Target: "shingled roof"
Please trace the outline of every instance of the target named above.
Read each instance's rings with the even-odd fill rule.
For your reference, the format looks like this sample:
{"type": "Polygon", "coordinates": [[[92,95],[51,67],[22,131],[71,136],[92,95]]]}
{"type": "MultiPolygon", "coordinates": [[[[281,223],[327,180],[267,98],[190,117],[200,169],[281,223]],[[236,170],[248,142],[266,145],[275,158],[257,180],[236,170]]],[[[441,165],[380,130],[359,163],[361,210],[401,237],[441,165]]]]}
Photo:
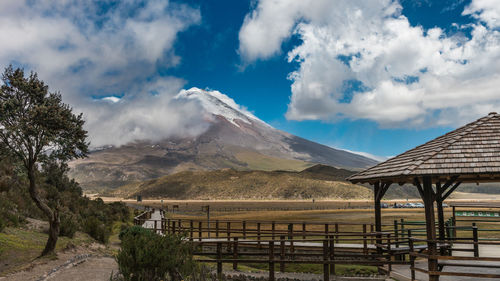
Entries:
{"type": "Polygon", "coordinates": [[[488,115],[464,126],[426,143],[352,176],[347,179],[353,183],[365,182],[372,183],[378,181],[400,183],[412,183],[415,177],[426,176],[432,176],[434,182],[445,180],[457,175],[460,182],[477,182],[500,181],[500,114],[493,112],[488,115]]]}

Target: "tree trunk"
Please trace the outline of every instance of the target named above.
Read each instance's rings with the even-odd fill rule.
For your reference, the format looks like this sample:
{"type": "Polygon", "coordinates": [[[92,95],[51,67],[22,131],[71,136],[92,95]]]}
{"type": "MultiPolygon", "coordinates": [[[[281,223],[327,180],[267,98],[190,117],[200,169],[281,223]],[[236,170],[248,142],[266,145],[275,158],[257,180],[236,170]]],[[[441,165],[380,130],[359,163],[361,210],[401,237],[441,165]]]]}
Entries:
{"type": "Polygon", "coordinates": [[[47,217],[49,221],[49,237],[46,244],[45,248],[41,254],[42,257],[48,254],[54,253],[59,234],[60,226],[60,220],[59,215],[57,211],[53,210],[40,198],[38,190],[36,183],[35,170],[34,165],[28,169],[29,189],[30,196],[37,206],[47,217]]]}

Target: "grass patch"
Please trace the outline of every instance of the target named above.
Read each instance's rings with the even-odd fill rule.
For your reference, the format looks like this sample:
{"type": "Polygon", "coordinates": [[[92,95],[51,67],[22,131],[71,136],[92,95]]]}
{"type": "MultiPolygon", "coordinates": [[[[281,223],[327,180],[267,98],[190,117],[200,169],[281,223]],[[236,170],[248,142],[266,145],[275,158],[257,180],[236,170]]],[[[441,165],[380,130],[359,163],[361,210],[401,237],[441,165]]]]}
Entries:
{"type": "MultiPolygon", "coordinates": [[[[47,234],[35,231],[18,228],[7,227],[3,233],[0,233],[0,276],[3,276],[13,271],[20,269],[28,263],[36,259],[41,253],[48,238],[47,234]]],[[[59,237],[56,249],[58,251],[69,247],[92,243],[95,241],[86,234],[77,231],[73,239],[65,237],[59,237]]],[[[46,259],[50,259],[55,257],[43,257],[46,259]]]]}
{"type": "MultiPolygon", "coordinates": [[[[343,276],[368,275],[377,274],[377,266],[350,265],[335,265],[335,274],[343,276]]],[[[319,264],[286,264],[285,268],[285,272],[311,273],[316,274],[323,274],[323,265],[319,264]]],[[[240,265],[237,266],[239,270],[243,271],[243,267],[246,268],[258,269],[261,270],[268,271],[268,263],[250,263],[248,264],[242,264],[242,268],[240,270],[240,265]]],[[[275,264],[275,271],[279,273],[279,264],[275,264]]]]}

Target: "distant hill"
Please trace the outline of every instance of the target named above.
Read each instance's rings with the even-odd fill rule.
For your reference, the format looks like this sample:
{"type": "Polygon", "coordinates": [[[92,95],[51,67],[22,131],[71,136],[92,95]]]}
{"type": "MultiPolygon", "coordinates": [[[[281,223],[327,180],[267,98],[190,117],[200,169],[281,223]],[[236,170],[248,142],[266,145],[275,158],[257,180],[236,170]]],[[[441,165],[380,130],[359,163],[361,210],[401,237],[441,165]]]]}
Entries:
{"type": "Polygon", "coordinates": [[[108,195],[124,197],[134,197],[139,194],[146,198],[193,199],[316,199],[372,199],[372,189],[359,185],[355,185],[345,181],[345,175],[354,173],[346,170],[322,165],[317,165],[299,172],[283,171],[239,171],[232,169],[227,169],[212,171],[184,171],[155,179],[129,184],[118,188],[108,195]]]}
{"type": "Polygon", "coordinates": [[[94,150],[88,158],[76,160],[70,163],[70,176],[77,180],[84,189],[100,191],[115,188],[129,183],[157,178],[184,171],[208,171],[228,168],[243,171],[257,170],[270,171],[276,170],[299,171],[318,163],[353,170],[358,170],[375,165],[377,161],[360,155],[322,145],[276,129],[261,120],[246,110],[239,107],[228,97],[216,91],[205,91],[195,88],[181,92],[176,98],[199,102],[205,112],[208,130],[195,138],[170,138],[155,142],[140,140],[118,147],[109,146],[94,150]]]}

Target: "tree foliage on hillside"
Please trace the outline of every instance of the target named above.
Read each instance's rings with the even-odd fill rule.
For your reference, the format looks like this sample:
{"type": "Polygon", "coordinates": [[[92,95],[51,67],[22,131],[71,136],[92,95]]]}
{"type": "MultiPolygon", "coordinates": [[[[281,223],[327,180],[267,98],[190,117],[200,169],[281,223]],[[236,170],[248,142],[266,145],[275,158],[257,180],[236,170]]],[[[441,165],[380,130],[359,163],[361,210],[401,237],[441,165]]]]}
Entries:
{"type": "Polygon", "coordinates": [[[48,240],[42,255],[48,254],[54,251],[59,234],[60,222],[60,203],[61,199],[58,194],[62,189],[58,182],[50,182],[46,185],[52,188],[43,188],[40,179],[40,168],[43,164],[46,173],[48,165],[59,165],[59,172],[64,170],[65,163],[72,159],[86,156],[88,145],[86,141],[87,133],[83,128],[84,121],[81,114],[77,115],[73,114],[72,110],[68,105],[63,103],[60,93],[49,92],[48,86],[38,78],[35,72],[26,77],[22,69],[9,66],[2,75],[3,84],[0,88],[0,141],[6,151],[21,163],[26,173],[29,185],[28,191],[31,198],[36,205],[44,214],[48,218],[50,227],[48,240]]]}

